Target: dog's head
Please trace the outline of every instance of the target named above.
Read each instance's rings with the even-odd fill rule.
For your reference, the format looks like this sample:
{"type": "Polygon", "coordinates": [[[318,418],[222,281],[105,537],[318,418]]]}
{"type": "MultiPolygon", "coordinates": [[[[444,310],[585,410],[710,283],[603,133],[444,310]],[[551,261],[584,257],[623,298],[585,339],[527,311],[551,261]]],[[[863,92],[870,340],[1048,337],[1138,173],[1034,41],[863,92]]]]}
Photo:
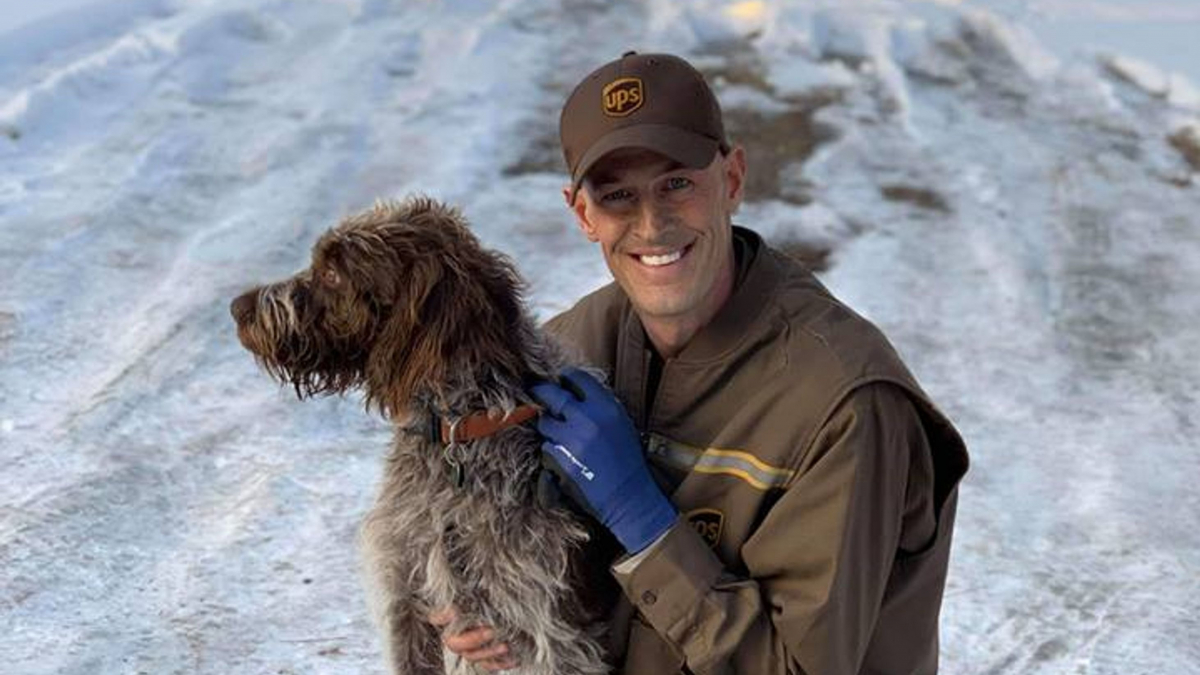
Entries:
{"type": "Polygon", "coordinates": [[[286,280],[252,289],[232,301],[231,309],[241,342],[275,379],[293,385],[300,397],[364,387],[368,402],[389,417],[404,412],[414,397],[443,400],[448,388],[487,381],[519,388],[528,368],[521,356],[520,341],[525,320],[520,297],[522,284],[509,259],[481,247],[457,211],[422,197],[401,202],[380,202],[373,208],[348,218],[324,234],[313,248],[311,266],[286,280]]]}

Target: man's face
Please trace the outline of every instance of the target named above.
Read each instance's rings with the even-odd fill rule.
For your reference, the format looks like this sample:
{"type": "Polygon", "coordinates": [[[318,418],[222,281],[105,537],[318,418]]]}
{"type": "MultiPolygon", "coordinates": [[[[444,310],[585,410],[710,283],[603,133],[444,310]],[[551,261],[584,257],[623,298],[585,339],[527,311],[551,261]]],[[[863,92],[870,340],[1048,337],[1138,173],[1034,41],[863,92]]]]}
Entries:
{"type": "Polygon", "coordinates": [[[643,317],[664,321],[708,321],[724,301],[732,284],[733,270],[731,217],[741,200],[745,171],[744,153],[739,146],[726,155],[717,153],[709,166],[701,169],[689,169],[662,155],[643,149],[615,150],[591,168],[572,207],[582,230],[589,240],[600,244],[610,271],[643,317]]]}

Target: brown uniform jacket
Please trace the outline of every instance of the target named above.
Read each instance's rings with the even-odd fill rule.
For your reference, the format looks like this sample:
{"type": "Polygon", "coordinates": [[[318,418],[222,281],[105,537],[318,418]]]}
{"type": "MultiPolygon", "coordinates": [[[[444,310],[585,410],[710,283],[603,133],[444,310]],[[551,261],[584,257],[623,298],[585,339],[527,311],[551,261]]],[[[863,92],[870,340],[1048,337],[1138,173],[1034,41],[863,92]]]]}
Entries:
{"type": "Polygon", "coordinates": [[[739,254],[738,282],[728,302],[676,357],[665,360],[652,402],[645,393],[652,348],[625,294],[614,283],[592,293],[546,326],[592,365],[604,369],[645,439],[649,464],[680,513],[680,521],[629,569],[612,570],[624,593],[610,616],[612,656],[626,674],[933,673],[937,668],[939,611],[948,562],[957,483],[968,468],[962,438],[923,393],[886,339],[874,326],[837,301],[808,271],[746,229],[734,228],[739,254]]]}

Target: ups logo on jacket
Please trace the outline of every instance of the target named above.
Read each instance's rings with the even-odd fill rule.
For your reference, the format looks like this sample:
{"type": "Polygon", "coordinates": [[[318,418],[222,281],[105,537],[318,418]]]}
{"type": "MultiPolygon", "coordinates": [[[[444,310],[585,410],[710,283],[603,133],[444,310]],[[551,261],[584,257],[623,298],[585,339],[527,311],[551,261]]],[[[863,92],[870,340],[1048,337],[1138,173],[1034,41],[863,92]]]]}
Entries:
{"type": "Polygon", "coordinates": [[[710,548],[716,549],[720,541],[723,525],[723,513],[719,510],[708,508],[690,510],[686,515],[688,522],[706,542],[710,548]]]}
{"type": "Polygon", "coordinates": [[[643,85],[641,79],[633,77],[615,79],[602,89],[603,105],[603,110],[606,115],[614,117],[621,117],[629,115],[641,107],[645,99],[643,85]]]}

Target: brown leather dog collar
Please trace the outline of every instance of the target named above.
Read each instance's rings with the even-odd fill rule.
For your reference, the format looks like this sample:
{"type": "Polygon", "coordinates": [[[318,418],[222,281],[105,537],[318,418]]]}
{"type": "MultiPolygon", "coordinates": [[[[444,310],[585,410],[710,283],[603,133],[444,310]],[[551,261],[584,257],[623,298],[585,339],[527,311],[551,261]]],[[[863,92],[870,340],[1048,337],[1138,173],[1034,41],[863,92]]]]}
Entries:
{"type": "Polygon", "coordinates": [[[440,438],[443,445],[473,440],[489,436],[509,427],[518,425],[536,416],[541,411],[538,406],[527,404],[516,408],[506,416],[497,419],[488,416],[486,412],[475,413],[459,419],[455,425],[444,419],[440,419],[440,438]]]}

